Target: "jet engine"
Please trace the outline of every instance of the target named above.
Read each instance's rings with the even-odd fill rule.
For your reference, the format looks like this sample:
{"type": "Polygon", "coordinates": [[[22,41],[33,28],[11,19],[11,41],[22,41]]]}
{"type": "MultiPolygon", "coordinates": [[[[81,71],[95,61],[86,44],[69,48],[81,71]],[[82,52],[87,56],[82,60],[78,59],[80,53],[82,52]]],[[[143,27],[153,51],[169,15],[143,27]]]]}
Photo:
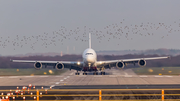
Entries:
{"type": "Polygon", "coordinates": [[[124,68],[124,63],[122,62],[117,62],[116,65],[116,67],[120,69],[124,68]]]}
{"type": "Polygon", "coordinates": [[[138,66],[146,66],[146,61],[144,60],[139,60],[138,64],[140,65],[138,66]]]}
{"type": "Polygon", "coordinates": [[[64,69],[64,65],[61,63],[57,63],[56,65],[56,69],[60,70],[64,69]]]}
{"type": "Polygon", "coordinates": [[[39,69],[38,70],[42,68],[42,63],[40,62],[36,62],[34,65],[35,69],[39,69]]]}

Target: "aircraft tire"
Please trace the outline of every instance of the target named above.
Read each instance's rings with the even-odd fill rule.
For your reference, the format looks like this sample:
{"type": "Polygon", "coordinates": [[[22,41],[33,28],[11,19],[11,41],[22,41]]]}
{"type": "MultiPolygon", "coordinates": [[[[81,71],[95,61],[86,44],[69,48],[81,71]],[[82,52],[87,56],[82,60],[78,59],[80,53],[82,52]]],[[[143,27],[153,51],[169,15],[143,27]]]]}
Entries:
{"type": "Polygon", "coordinates": [[[75,73],[75,75],[79,75],[81,73],[75,73]]]}
{"type": "Polygon", "coordinates": [[[105,75],[105,72],[101,72],[101,75],[105,75]]]}

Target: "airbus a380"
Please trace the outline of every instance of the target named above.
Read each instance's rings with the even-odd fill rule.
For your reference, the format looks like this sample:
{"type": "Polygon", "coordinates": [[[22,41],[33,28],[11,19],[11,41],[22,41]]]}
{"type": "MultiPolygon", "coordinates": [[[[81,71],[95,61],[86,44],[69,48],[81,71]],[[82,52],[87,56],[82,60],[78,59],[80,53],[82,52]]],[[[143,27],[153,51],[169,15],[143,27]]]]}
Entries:
{"type": "Polygon", "coordinates": [[[76,71],[75,75],[79,75],[80,73],[78,71],[84,71],[83,74],[83,75],[87,75],[87,72],[89,72],[93,71],[94,73],[92,74],[97,75],[99,70],[101,71],[101,75],[105,75],[104,69],[109,69],[116,66],[117,68],[121,68],[121,69],[128,64],[133,64],[138,63],[140,67],[141,66],[145,66],[146,64],[146,60],[163,59],[169,58],[169,56],[165,57],[157,57],[145,58],[127,59],[112,60],[106,61],[97,61],[97,55],[95,51],[91,48],[91,35],[89,32],[89,48],[88,48],[83,52],[82,56],[83,60],[82,62],[78,61],[48,61],[30,60],[10,60],[13,62],[31,63],[34,63],[34,67],[37,69],[41,69],[44,64],[46,66],[44,67],[50,66],[54,66],[56,69],[61,70],[65,68],[69,68],[70,70],[72,69],[77,70],[77,73],[76,71]]]}

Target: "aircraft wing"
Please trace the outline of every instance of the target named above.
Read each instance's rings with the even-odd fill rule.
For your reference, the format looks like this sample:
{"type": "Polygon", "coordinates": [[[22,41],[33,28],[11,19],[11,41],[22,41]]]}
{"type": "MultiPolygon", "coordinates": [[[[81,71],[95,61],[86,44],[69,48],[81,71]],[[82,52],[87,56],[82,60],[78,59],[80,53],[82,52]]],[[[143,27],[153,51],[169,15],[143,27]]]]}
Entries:
{"type": "Polygon", "coordinates": [[[77,62],[73,61],[46,61],[32,60],[9,60],[12,62],[27,63],[34,63],[39,62],[43,65],[48,66],[54,66],[55,67],[57,63],[62,63],[64,66],[64,68],[68,68],[77,70],[81,69],[81,68],[83,64],[82,62],[78,62],[77,60],[77,62]]]}
{"type": "Polygon", "coordinates": [[[124,63],[124,65],[130,64],[134,64],[139,62],[141,60],[145,60],[143,61],[150,60],[161,59],[165,59],[170,58],[170,56],[166,56],[164,57],[157,57],[143,58],[127,59],[114,60],[104,61],[97,61],[97,66],[102,67],[103,65],[106,69],[107,66],[108,68],[116,66],[117,61],[118,62],[120,62],[124,63]]]}

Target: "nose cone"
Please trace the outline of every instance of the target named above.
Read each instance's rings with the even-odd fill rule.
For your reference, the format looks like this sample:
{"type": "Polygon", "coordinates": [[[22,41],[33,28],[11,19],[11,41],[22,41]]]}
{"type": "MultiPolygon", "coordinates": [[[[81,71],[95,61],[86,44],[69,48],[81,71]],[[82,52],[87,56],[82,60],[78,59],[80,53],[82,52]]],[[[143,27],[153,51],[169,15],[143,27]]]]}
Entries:
{"type": "Polygon", "coordinates": [[[90,56],[89,55],[86,59],[87,62],[90,63],[94,63],[95,61],[94,57],[90,56]]]}

